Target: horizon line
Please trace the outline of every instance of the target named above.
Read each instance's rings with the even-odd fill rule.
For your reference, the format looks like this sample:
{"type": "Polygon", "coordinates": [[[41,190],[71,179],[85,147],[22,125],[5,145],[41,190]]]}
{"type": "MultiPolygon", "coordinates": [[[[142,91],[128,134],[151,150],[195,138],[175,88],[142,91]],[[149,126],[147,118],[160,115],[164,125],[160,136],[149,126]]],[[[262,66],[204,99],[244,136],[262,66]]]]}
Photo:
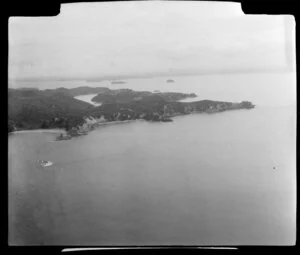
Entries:
{"type": "Polygon", "coordinates": [[[180,76],[191,76],[221,74],[225,75],[228,74],[232,74],[255,73],[264,73],[277,72],[284,73],[296,71],[296,70],[287,67],[285,68],[276,67],[272,68],[264,69],[257,68],[253,68],[234,70],[218,70],[192,71],[194,70],[186,71],[182,70],[175,73],[174,70],[170,72],[155,72],[141,73],[131,74],[109,75],[98,76],[94,75],[88,76],[87,75],[74,77],[68,76],[38,76],[34,77],[12,78],[8,78],[8,81],[37,81],[44,80],[61,81],[59,80],[65,81],[84,80],[88,82],[96,82],[112,80],[130,79],[149,78],[161,77],[180,76]]]}

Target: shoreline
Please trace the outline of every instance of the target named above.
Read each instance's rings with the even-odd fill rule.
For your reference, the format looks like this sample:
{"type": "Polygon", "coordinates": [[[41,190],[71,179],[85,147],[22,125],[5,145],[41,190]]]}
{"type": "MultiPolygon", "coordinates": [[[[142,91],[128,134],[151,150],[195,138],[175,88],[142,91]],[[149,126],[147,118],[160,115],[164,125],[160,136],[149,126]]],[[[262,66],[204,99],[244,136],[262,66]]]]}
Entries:
{"type": "Polygon", "coordinates": [[[66,131],[62,129],[34,129],[30,130],[19,130],[8,133],[10,134],[14,134],[29,133],[46,133],[44,132],[51,133],[65,133],[66,131]]]}
{"type": "Polygon", "coordinates": [[[103,126],[113,124],[118,124],[127,123],[141,121],[147,121],[143,119],[134,119],[132,120],[117,121],[113,121],[101,122],[93,124],[96,125],[93,127],[103,126]]]}
{"type": "MultiPolygon", "coordinates": [[[[19,130],[7,133],[9,134],[13,134],[38,133],[48,133],[59,134],[64,133],[62,134],[67,134],[67,132],[63,129],[32,129],[28,130],[19,130]]],[[[94,125],[92,127],[96,128],[102,126],[110,125],[114,124],[118,124],[134,122],[141,121],[146,121],[143,119],[136,119],[134,120],[115,121],[102,122],[93,124],[94,125]]],[[[87,131],[89,132],[93,130],[91,129],[87,131]]]]}
{"type": "MultiPolygon", "coordinates": [[[[144,119],[129,119],[131,120],[127,120],[119,121],[121,120],[113,121],[105,121],[92,124],[88,129],[89,130],[85,130],[83,134],[79,133],[76,135],[69,135],[68,132],[63,129],[43,129],[23,130],[19,130],[8,133],[9,134],[13,134],[32,133],[44,133],[63,134],[65,137],[67,134],[68,138],[66,139],[62,139],[64,140],[68,140],[78,136],[86,135],[90,132],[94,130],[96,128],[103,126],[107,126],[111,125],[127,123],[142,122],[162,122],[160,121],[148,121],[144,119]]],[[[185,114],[174,114],[173,116],[169,116],[167,117],[173,120],[173,118],[181,117],[189,115],[200,114],[209,114],[209,115],[223,112],[235,110],[240,110],[244,108],[239,109],[235,109],[233,108],[231,109],[221,110],[217,110],[210,112],[192,112],[185,114]]]]}
{"type": "Polygon", "coordinates": [[[89,133],[102,126],[109,126],[113,124],[134,123],[132,122],[143,121],[145,120],[141,119],[136,119],[134,120],[115,121],[110,121],[95,123],[90,125],[89,127],[82,131],[74,131],[77,133],[70,134],[70,133],[65,131],[63,134],[60,132],[58,132],[59,136],[56,137],[56,141],[69,140],[74,139],[72,138],[80,137],[86,135],[90,134],[89,133]]]}

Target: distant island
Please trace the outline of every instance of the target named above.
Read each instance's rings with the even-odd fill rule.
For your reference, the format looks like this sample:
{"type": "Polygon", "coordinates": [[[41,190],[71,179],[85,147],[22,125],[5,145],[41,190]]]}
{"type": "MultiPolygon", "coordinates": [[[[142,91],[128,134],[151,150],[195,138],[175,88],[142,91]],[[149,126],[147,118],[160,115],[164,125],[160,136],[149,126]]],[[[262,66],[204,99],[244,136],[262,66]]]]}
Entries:
{"type": "Polygon", "coordinates": [[[126,84],[126,82],[124,81],[111,81],[111,83],[112,85],[117,84],[126,84]]]}
{"type": "Polygon", "coordinates": [[[62,88],[41,90],[33,89],[9,89],[8,94],[9,113],[8,132],[21,130],[42,129],[62,129],[66,131],[58,136],[58,140],[63,140],[78,136],[85,135],[96,127],[103,124],[124,122],[125,121],[142,120],[156,122],[173,122],[172,117],[180,115],[185,115],[195,113],[206,113],[210,114],[229,110],[244,109],[251,109],[255,107],[250,101],[244,101],[240,103],[206,100],[191,102],[180,102],[180,100],[187,98],[194,98],[198,96],[193,93],[161,92],[135,91],[129,89],[121,89],[113,90],[103,87],[85,87],[87,86],[70,89],[62,88]],[[89,94],[98,94],[91,100],[102,104],[100,106],[94,106],[88,103],[75,99],[74,97],[89,94]]]}
{"type": "Polygon", "coordinates": [[[174,80],[170,79],[169,79],[165,82],[170,83],[174,83],[174,80]]]}

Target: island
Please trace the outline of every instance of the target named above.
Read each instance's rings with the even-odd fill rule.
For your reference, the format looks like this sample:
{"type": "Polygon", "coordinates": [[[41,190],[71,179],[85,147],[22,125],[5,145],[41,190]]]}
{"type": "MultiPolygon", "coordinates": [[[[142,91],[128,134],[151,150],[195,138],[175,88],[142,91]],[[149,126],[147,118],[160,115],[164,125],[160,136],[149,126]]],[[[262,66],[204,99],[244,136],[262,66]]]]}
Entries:
{"type": "Polygon", "coordinates": [[[174,80],[173,79],[169,79],[165,82],[170,83],[174,83],[174,80]]]}
{"type": "Polygon", "coordinates": [[[129,89],[121,89],[113,90],[102,87],[95,88],[85,87],[80,87],[71,89],[64,88],[41,90],[33,89],[9,89],[8,97],[9,111],[8,132],[32,129],[52,129],[56,128],[66,130],[57,136],[57,140],[66,140],[87,134],[98,126],[113,123],[117,123],[140,120],[152,122],[173,122],[172,117],[182,115],[201,113],[212,114],[230,110],[247,109],[251,109],[255,107],[250,101],[244,101],[237,103],[221,101],[203,100],[192,102],[180,102],[180,100],[187,98],[194,98],[198,96],[193,93],[163,92],[136,91],[129,89]],[[99,107],[73,98],[79,95],[84,95],[95,92],[96,96],[91,101],[101,103],[99,107]]]}
{"type": "Polygon", "coordinates": [[[112,85],[117,84],[126,84],[126,82],[124,81],[111,81],[111,83],[112,85]]]}

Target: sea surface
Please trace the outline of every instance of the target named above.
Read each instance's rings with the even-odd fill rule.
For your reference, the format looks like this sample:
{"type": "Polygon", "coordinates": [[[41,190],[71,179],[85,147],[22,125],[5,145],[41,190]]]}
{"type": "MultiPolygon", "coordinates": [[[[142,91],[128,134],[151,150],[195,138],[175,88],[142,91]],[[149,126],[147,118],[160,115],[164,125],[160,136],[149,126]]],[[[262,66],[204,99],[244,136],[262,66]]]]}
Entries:
{"type": "Polygon", "coordinates": [[[153,123],[141,121],[102,126],[85,136],[63,141],[54,141],[55,133],[20,133],[9,135],[9,243],[21,245],[41,244],[54,245],[280,245],[295,244],[296,232],[296,106],[286,106],[294,99],[292,79],[286,81],[287,92],[281,92],[280,78],[274,79],[273,90],[259,87],[265,94],[247,93],[241,89],[235,94],[229,93],[226,98],[226,87],[230,88],[229,76],[224,75],[223,80],[226,84],[222,93],[212,86],[202,94],[212,100],[220,98],[252,101],[257,107],[251,110],[238,110],[212,114],[194,114],[175,117],[172,123],[153,123]],[[52,166],[42,168],[36,160],[47,160],[53,162],[52,166]],[[259,104],[264,97],[268,104],[259,104]]]}

